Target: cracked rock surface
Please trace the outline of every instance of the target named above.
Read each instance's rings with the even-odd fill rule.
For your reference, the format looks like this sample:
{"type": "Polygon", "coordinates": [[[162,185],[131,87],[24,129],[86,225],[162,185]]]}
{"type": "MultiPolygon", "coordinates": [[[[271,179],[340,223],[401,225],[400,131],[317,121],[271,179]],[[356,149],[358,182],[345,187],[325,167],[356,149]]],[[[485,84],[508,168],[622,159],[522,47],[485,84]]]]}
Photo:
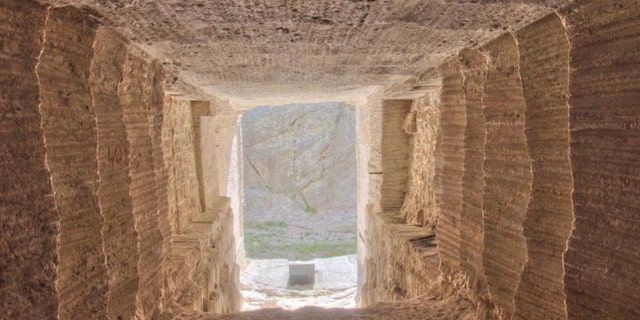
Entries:
{"type": "Polygon", "coordinates": [[[309,259],[319,257],[327,257],[355,253],[356,205],[355,122],[353,108],[343,103],[326,103],[322,104],[299,104],[259,107],[243,114],[244,175],[246,240],[249,258],[276,258],[309,259]]]}

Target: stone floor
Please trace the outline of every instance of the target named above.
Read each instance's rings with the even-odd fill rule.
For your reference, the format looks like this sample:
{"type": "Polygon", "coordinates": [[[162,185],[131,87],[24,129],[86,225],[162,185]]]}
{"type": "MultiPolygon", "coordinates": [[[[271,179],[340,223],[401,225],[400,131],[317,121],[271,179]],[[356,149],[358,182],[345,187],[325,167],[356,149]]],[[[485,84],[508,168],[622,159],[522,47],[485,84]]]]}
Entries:
{"type": "Polygon", "coordinates": [[[357,267],[355,255],[316,259],[308,261],[289,261],[285,259],[250,259],[247,266],[241,275],[242,294],[244,298],[243,310],[252,310],[278,307],[288,310],[292,310],[307,306],[326,307],[335,307],[350,308],[355,307],[355,300],[357,276],[357,267]],[[288,288],[289,264],[306,264],[313,265],[315,270],[314,285],[306,290],[296,290],[288,288]]]}
{"type": "Polygon", "coordinates": [[[444,297],[426,297],[395,303],[385,303],[359,309],[355,308],[333,308],[329,309],[318,307],[306,307],[294,310],[285,310],[281,308],[273,308],[248,311],[226,315],[207,314],[195,312],[177,315],[172,319],[179,320],[268,320],[272,319],[282,320],[291,319],[318,320],[322,319],[341,320],[351,319],[368,320],[390,320],[394,319],[411,320],[417,319],[426,320],[464,320],[491,319],[477,313],[475,307],[469,301],[451,296],[444,297]]]}
{"type": "Polygon", "coordinates": [[[316,268],[315,278],[316,282],[313,290],[287,290],[287,282],[289,275],[289,263],[295,263],[283,259],[269,260],[250,260],[241,277],[244,300],[244,311],[238,313],[223,315],[190,311],[189,312],[167,315],[166,319],[181,320],[303,320],[318,320],[322,319],[339,320],[355,319],[368,320],[393,320],[397,319],[408,320],[466,320],[495,319],[487,310],[480,311],[475,303],[460,296],[448,281],[439,281],[433,285],[429,293],[417,298],[393,303],[380,303],[363,308],[355,308],[355,297],[357,270],[354,255],[307,261],[303,263],[313,263],[316,268]]]}

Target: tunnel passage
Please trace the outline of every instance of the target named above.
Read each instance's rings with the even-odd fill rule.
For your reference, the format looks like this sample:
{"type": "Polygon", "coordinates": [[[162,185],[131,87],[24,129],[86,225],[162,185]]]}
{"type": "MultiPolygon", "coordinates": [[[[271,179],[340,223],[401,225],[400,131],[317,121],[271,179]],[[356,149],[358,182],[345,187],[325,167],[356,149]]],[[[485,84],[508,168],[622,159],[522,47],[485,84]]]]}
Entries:
{"type": "MultiPolygon", "coordinates": [[[[249,319],[253,318],[410,319],[640,319],[638,283],[638,170],[639,4],[633,0],[463,1],[235,1],[174,1],[2,0],[0,12],[0,319],[249,319]],[[242,113],[260,104],[284,105],[298,101],[313,103],[344,101],[355,108],[357,242],[358,304],[363,308],[326,310],[310,308],[289,312],[277,309],[231,314],[242,307],[240,272],[246,262],[243,214],[242,113]]],[[[309,214],[319,207],[306,194],[302,207],[309,214]]],[[[325,269],[315,262],[316,281],[325,269]]]]}
{"type": "Polygon", "coordinates": [[[303,260],[352,254],[356,253],[356,178],[355,145],[355,121],[353,108],[343,103],[328,103],[319,104],[294,104],[278,106],[263,106],[244,112],[242,119],[243,137],[243,172],[245,243],[248,258],[284,258],[292,260],[303,260]]]}
{"type": "Polygon", "coordinates": [[[355,263],[356,245],[356,199],[355,118],[354,107],[342,102],[298,103],[273,106],[259,106],[243,113],[242,120],[244,224],[245,246],[248,265],[241,276],[246,308],[254,308],[268,303],[267,299],[257,298],[258,292],[277,302],[279,307],[292,308],[308,305],[339,306],[355,305],[356,267],[355,263]],[[288,290],[306,290],[301,292],[309,301],[297,300],[288,290]],[[334,301],[333,295],[344,294],[342,299],[334,301]],[[267,283],[271,289],[264,288],[259,283],[267,283]],[[324,295],[327,303],[319,302],[324,295]]]}

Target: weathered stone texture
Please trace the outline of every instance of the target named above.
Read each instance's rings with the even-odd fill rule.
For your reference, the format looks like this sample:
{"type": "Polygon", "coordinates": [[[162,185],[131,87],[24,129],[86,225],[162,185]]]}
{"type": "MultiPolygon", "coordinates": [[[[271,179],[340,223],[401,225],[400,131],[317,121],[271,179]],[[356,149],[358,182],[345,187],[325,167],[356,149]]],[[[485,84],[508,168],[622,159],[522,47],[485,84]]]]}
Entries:
{"type": "MultiPolygon", "coordinates": [[[[166,95],[162,121],[162,138],[163,160],[168,171],[166,194],[165,198],[168,204],[168,219],[171,227],[169,251],[163,251],[165,258],[164,262],[165,306],[170,309],[177,307],[189,310],[225,313],[238,311],[240,304],[239,290],[237,284],[239,272],[236,262],[236,241],[237,237],[230,199],[213,194],[206,202],[206,208],[201,207],[200,186],[196,167],[203,147],[214,149],[219,133],[209,134],[208,125],[200,126],[200,122],[210,117],[201,118],[203,114],[209,114],[209,105],[194,108],[194,102],[180,97],[166,95]],[[196,127],[198,131],[204,128],[205,135],[196,134],[196,127]]],[[[217,171],[215,159],[203,158],[204,171],[217,171]]]]}
{"type": "Polygon", "coordinates": [[[0,0],[0,319],[148,319],[179,314],[178,319],[302,318],[435,319],[640,319],[639,189],[640,3],[628,0],[578,0],[565,9],[516,33],[504,35],[481,49],[466,49],[440,67],[430,70],[459,48],[481,44],[504,30],[513,30],[570,1],[409,1],[405,3],[321,1],[244,3],[155,1],[129,4],[84,0],[51,0],[57,4],[87,5],[81,10],[70,7],[49,8],[28,0],[0,0]],[[284,90],[370,84],[381,85],[358,110],[359,222],[361,303],[369,308],[349,310],[305,309],[291,313],[275,310],[226,316],[197,313],[238,311],[240,304],[237,258],[242,250],[241,142],[237,114],[230,105],[216,100],[208,108],[163,97],[164,66],[130,43],[138,42],[180,78],[170,80],[204,96],[231,84],[230,96],[250,87],[249,96],[270,94],[267,83],[277,82],[284,90]],[[410,98],[381,100],[385,93],[421,87],[398,77],[420,74],[423,80],[436,77],[435,69],[443,76],[442,103],[410,98]],[[425,294],[421,299],[373,306],[374,302],[401,300],[425,294]],[[436,219],[440,256],[431,230],[436,219]],[[97,20],[120,29],[97,28],[97,20]],[[438,208],[428,205],[437,190],[438,208]],[[262,21],[259,29],[247,21],[262,21]]]}
{"type": "Polygon", "coordinates": [[[503,318],[509,319],[514,311],[513,298],[519,282],[522,267],[526,260],[526,245],[522,227],[530,196],[532,175],[525,133],[525,104],[519,70],[520,57],[516,40],[512,34],[506,34],[487,45],[484,49],[490,60],[484,95],[486,127],[487,132],[485,148],[484,175],[485,186],[483,199],[484,223],[484,237],[483,264],[491,297],[503,318]]]}
{"type": "Polygon", "coordinates": [[[148,71],[150,81],[148,81],[148,92],[152,106],[150,113],[152,123],[151,132],[151,139],[154,165],[158,215],[157,228],[162,238],[162,242],[160,246],[162,262],[161,262],[162,282],[163,286],[161,290],[162,294],[162,299],[161,301],[163,309],[167,307],[168,301],[166,292],[167,276],[167,261],[172,244],[171,237],[172,232],[169,219],[169,201],[173,196],[168,192],[169,184],[169,177],[168,166],[165,161],[164,148],[162,137],[165,119],[164,114],[165,99],[166,95],[163,90],[162,81],[165,75],[164,69],[157,60],[153,60],[148,71]]]}
{"type": "MultiPolygon", "coordinates": [[[[242,164],[243,154],[242,149],[243,139],[240,121],[240,115],[235,114],[218,114],[215,118],[215,129],[216,135],[214,136],[213,143],[217,155],[215,165],[218,182],[218,191],[220,196],[229,198],[231,211],[233,218],[228,220],[231,224],[226,227],[232,228],[234,236],[236,249],[236,260],[241,264],[245,256],[244,242],[243,201],[243,168],[242,164]]],[[[212,144],[212,140],[203,140],[207,146],[212,144]]],[[[216,104],[216,108],[221,107],[216,104]]]]}
{"type": "Polygon", "coordinates": [[[483,214],[484,168],[486,133],[483,96],[488,65],[486,56],[477,49],[464,49],[459,56],[463,80],[467,124],[464,133],[464,173],[462,181],[463,195],[460,216],[460,269],[466,274],[471,290],[486,297],[486,280],[482,260],[484,231],[483,214]]]}
{"type": "Polygon", "coordinates": [[[405,224],[395,211],[370,215],[367,230],[374,237],[386,240],[373,242],[374,238],[369,240],[371,244],[368,249],[368,256],[371,260],[367,266],[367,278],[363,289],[362,304],[366,306],[378,302],[391,302],[414,298],[429,292],[429,288],[437,281],[439,273],[439,259],[435,236],[424,231],[421,227],[405,224]]]}
{"type": "Polygon", "coordinates": [[[515,319],[566,319],[566,313],[563,276],[564,270],[562,259],[572,227],[573,220],[571,195],[573,184],[569,159],[569,118],[568,95],[569,63],[569,43],[561,17],[555,14],[547,17],[519,31],[517,35],[520,51],[520,71],[526,106],[525,119],[528,150],[532,161],[533,176],[531,197],[523,226],[523,230],[527,246],[527,260],[522,272],[521,279],[515,299],[515,319]]]}
{"type": "Polygon", "coordinates": [[[350,254],[356,251],[356,174],[354,112],[353,107],[341,102],[326,102],[322,104],[302,103],[274,106],[262,106],[242,114],[244,182],[244,217],[246,222],[247,250],[251,258],[284,258],[301,260],[350,254]],[[280,222],[279,232],[272,233],[264,223],[280,222]],[[315,246],[320,248],[308,251],[309,246],[315,246]]]}
{"type": "Polygon", "coordinates": [[[0,178],[0,264],[0,319],[54,319],[59,305],[55,284],[58,260],[56,247],[59,233],[58,226],[59,217],[56,211],[49,171],[45,163],[45,149],[41,121],[38,79],[35,71],[42,45],[46,12],[46,8],[32,1],[0,1],[0,178]]]}
{"type": "Polygon", "coordinates": [[[185,234],[189,227],[189,221],[195,214],[199,214],[202,210],[199,198],[199,188],[196,167],[194,132],[190,101],[177,98],[170,98],[164,109],[163,133],[164,161],[167,165],[169,176],[168,193],[172,195],[169,199],[169,219],[173,234],[185,234]]]}
{"type": "Polygon", "coordinates": [[[640,120],[638,116],[640,98],[640,4],[636,1],[580,1],[566,14],[571,44],[570,59],[570,97],[571,160],[574,182],[573,198],[575,219],[574,228],[565,257],[565,287],[569,319],[640,319],[640,275],[638,268],[640,261],[640,235],[638,231],[640,199],[640,120]]]}
{"type": "MultiPolygon", "coordinates": [[[[212,266],[205,273],[175,275],[175,281],[185,283],[196,280],[201,293],[193,306],[194,310],[235,311],[240,307],[236,253],[241,252],[235,239],[242,236],[226,201],[218,199],[212,212],[202,213],[198,196],[201,188],[196,177],[196,147],[201,137],[193,135],[193,123],[199,117],[189,113],[163,111],[162,67],[110,28],[99,27],[95,19],[74,7],[47,8],[30,2],[2,3],[0,7],[3,66],[0,70],[8,81],[2,82],[2,162],[5,175],[15,179],[3,179],[1,269],[2,318],[120,319],[149,318],[172,306],[174,302],[167,289],[169,285],[172,231],[169,222],[169,204],[181,212],[181,222],[201,241],[203,255],[183,262],[192,267],[212,266]],[[163,125],[171,132],[171,141],[162,141],[163,125]],[[170,177],[165,162],[168,158],[173,170],[170,177]],[[171,151],[170,157],[165,155],[168,146],[171,151]]],[[[234,179],[226,181],[227,192],[239,191],[238,172],[234,179]]],[[[237,155],[229,159],[228,167],[239,168],[237,155]]],[[[233,200],[237,209],[242,198],[239,193],[233,200]]],[[[172,230],[174,235],[186,230],[172,230]]]]}
{"type": "Polygon", "coordinates": [[[197,173],[199,192],[200,207],[204,210],[206,206],[204,166],[210,163],[203,163],[203,149],[215,149],[213,148],[208,148],[208,145],[203,145],[203,137],[201,125],[202,121],[202,117],[211,116],[212,114],[211,106],[209,101],[191,101],[191,106],[192,124],[194,136],[195,159],[196,163],[195,169],[197,173]]]}
{"type": "Polygon", "coordinates": [[[391,84],[401,76],[415,75],[423,68],[434,67],[462,48],[485,43],[507,30],[516,30],[566,4],[571,0],[437,1],[430,0],[386,1],[351,1],[333,0],[311,1],[185,1],[163,0],[129,3],[87,0],[49,0],[53,3],[83,5],[98,12],[137,43],[143,45],[159,59],[165,59],[180,77],[180,82],[184,82],[214,94],[220,92],[234,96],[265,97],[279,89],[287,95],[296,95],[301,91],[322,92],[324,88],[370,84],[391,84]]]}
{"type": "Polygon", "coordinates": [[[235,263],[235,243],[233,239],[233,228],[228,227],[232,224],[229,199],[220,197],[216,201],[217,207],[195,215],[189,220],[189,232],[172,236],[172,244],[171,251],[166,262],[167,304],[168,309],[190,310],[223,313],[238,311],[240,306],[239,289],[237,285],[238,269],[235,263]]]}
{"type": "MultiPolygon", "coordinates": [[[[182,294],[199,287],[191,288],[195,270],[188,272],[187,268],[195,268],[200,256],[190,256],[190,254],[199,255],[202,248],[196,247],[194,253],[188,253],[191,249],[186,248],[191,242],[183,239],[191,239],[187,234],[191,233],[191,220],[202,212],[198,196],[198,189],[195,169],[194,142],[190,101],[173,97],[165,96],[162,129],[162,141],[164,160],[168,170],[167,198],[168,204],[168,220],[171,228],[171,254],[168,258],[165,273],[167,283],[167,300],[173,303],[177,302],[182,294]],[[183,275],[176,274],[178,270],[182,271],[183,275]]],[[[200,245],[200,237],[195,236],[193,240],[200,245]]]]}
{"type": "Polygon", "coordinates": [[[276,106],[262,106],[246,112],[242,115],[242,124],[245,174],[244,178],[247,196],[245,204],[247,217],[254,218],[262,211],[278,211],[278,207],[285,207],[285,203],[273,204],[269,201],[277,196],[290,197],[291,207],[283,211],[304,213],[305,205],[320,213],[326,211],[355,212],[355,147],[354,113],[352,107],[342,102],[326,102],[321,104],[301,103],[276,106]]]}
{"type": "Polygon", "coordinates": [[[425,97],[414,100],[411,109],[411,113],[407,115],[403,124],[403,130],[410,135],[410,162],[408,171],[407,190],[404,201],[401,208],[400,215],[404,218],[406,223],[412,225],[419,225],[431,230],[436,227],[437,219],[436,197],[434,188],[435,162],[434,156],[439,125],[439,91],[434,89],[429,92],[425,97]]]}
{"type": "Polygon", "coordinates": [[[189,312],[185,312],[176,316],[174,320],[277,320],[286,319],[323,320],[327,319],[338,320],[364,319],[371,320],[394,320],[398,319],[413,320],[441,320],[476,319],[474,304],[469,301],[454,295],[449,295],[450,291],[446,288],[439,288],[435,290],[439,296],[429,296],[393,302],[381,303],[365,308],[351,308],[347,309],[312,306],[305,307],[294,310],[284,310],[280,308],[268,308],[259,310],[222,315],[189,312]]]}
{"type": "Polygon", "coordinates": [[[152,87],[153,80],[149,78],[150,63],[144,60],[142,54],[129,47],[123,68],[124,75],[118,89],[124,110],[123,117],[129,144],[129,162],[131,182],[130,191],[134,219],[138,236],[137,246],[139,255],[138,266],[139,285],[136,297],[136,314],[141,317],[149,317],[158,311],[162,288],[161,275],[161,253],[162,238],[159,228],[159,207],[158,194],[156,188],[156,177],[154,151],[152,140],[153,124],[152,109],[159,107],[152,104],[156,102],[149,91],[152,87]]]}
{"type": "Polygon", "coordinates": [[[202,116],[200,119],[200,125],[201,139],[199,143],[201,150],[201,161],[203,165],[203,179],[204,209],[207,210],[214,207],[216,199],[219,195],[218,186],[218,172],[217,163],[218,153],[215,144],[217,133],[215,117],[213,116],[202,116]],[[214,147],[211,146],[213,140],[214,147]]]}
{"type": "Polygon", "coordinates": [[[407,190],[407,183],[409,171],[410,155],[410,137],[408,133],[403,130],[403,124],[407,115],[411,112],[412,100],[384,100],[382,107],[382,117],[381,122],[382,126],[381,153],[382,175],[382,180],[380,204],[383,211],[391,211],[398,212],[402,207],[407,190]]]}
{"type": "Polygon", "coordinates": [[[126,40],[110,29],[102,27],[97,30],[94,45],[94,57],[92,62],[90,82],[92,91],[94,112],[96,117],[98,172],[100,183],[98,191],[98,197],[100,208],[105,220],[103,233],[109,278],[109,296],[108,311],[111,319],[130,319],[135,313],[136,295],[139,280],[137,269],[138,258],[137,237],[129,192],[130,181],[129,172],[129,145],[123,119],[123,109],[118,92],[118,87],[123,76],[123,67],[128,45],[126,40]]]}
{"type": "Polygon", "coordinates": [[[463,193],[462,180],[464,172],[464,161],[465,157],[464,142],[465,128],[467,124],[465,108],[465,98],[463,90],[463,78],[460,70],[461,66],[457,57],[452,57],[438,68],[439,73],[442,77],[439,130],[438,134],[441,138],[437,148],[435,161],[440,170],[435,184],[438,212],[438,223],[437,228],[439,253],[441,261],[441,267],[448,273],[454,274],[460,270],[460,240],[461,236],[460,223],[463,193]]]}
{"type": "Polygon", "coordinates": [[[356,300],[359,305],[363,305],[362,296],[363,288],[367,275],[366,269],[368,264],[367,260],[368,248],[367,242],[368,234],[367,228],[369,215],[368,210],[373,206],[369,204],[380,200],[371,197],[369,188],[370,174],[381,176],[370,169],[372,138],[372,128],[371,113],[381,101],[380,98],[381,90],[377,90],[370,97],[360,105],[356,106],[355,116],[356,126],[356,141],[357,199],[357,237],[358,283],[356,300]]]}
{"type": "MultiPolygon", "coordinates": [[[[223,199],[228,198],[230,211],[226,211],[228,216],[221,225],[223,232],[220,236],[221,249],[217,253],[216,261],[222,261],[222,263],[215,266],[215,271],[212,281],[217,281],[214,288],[216,293],[210,300],[216,305],[210,309],[214,312],[221,312],[228,313],[240,310],[242,298],[239,291],[239,274],[241,270],[241,265],[245,263],[243,208],[243,173],[242,162],[243,156],[242,149],[243,139],[239,115],[227,114],[222,113],[215,117],[215,127],[216,134],[213,140],[203,140],[204,145],[210,146],[212,141],[218,156],[215,166],[219,183],[219,194],[223,199]]],[[[224,106],[216,103],[215,107],[223,113],[224,106]]],[[[217,201],[214,208],[220,208],[221,204],[217,201]]]]}
{"type": "Polygon", "coordinates": [[[58,314],[63,319],[103,319],[107,317],[108,278],[102,236],[104,218],[98,205],[97,191],[98,187],[95,118],[89,82],[89,74],[93,52],[92,46],[95,34],[96,23],[78,9],[71,7],[52,8],[47,21],[42,52],[37,70],[40,81],[42,123],[47,151],[47,164],[51,171],[56,204],[60,217],[59,263],[57,284],[60,302],[58,314]]]}

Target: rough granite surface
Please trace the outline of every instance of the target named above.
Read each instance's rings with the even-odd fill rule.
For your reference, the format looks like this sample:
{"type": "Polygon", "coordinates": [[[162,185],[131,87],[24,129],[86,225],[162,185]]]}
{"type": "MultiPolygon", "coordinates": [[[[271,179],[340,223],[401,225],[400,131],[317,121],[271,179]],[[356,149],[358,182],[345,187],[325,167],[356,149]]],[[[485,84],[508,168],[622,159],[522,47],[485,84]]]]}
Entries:
{"type": "Polygon", "coordinates": [[[356,207],[355,117],[353,107],[340,103],[330,103],[320,104],[297,104],[278,106],[263,106],[244,113],[242,117],[244,166],[244,211],[248,256],[254,258],[288,258],[302,260],[320,257],[329,257],[355,253],[356,207]]]}

